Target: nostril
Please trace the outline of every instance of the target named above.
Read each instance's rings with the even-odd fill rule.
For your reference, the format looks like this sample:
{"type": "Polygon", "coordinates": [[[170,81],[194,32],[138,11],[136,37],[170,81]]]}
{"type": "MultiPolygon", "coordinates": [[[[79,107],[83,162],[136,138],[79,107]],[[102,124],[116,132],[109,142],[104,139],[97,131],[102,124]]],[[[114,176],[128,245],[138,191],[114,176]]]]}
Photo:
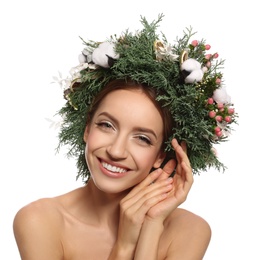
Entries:
{"type": "Polygon", "coordinates": [[[126,145],[122,145],[115,143],[115,144],[108,146],[108,148],[106,150],[110,158],[114,159],[115,160],[123,159],[127,157],[127,152],[126,145]]]}

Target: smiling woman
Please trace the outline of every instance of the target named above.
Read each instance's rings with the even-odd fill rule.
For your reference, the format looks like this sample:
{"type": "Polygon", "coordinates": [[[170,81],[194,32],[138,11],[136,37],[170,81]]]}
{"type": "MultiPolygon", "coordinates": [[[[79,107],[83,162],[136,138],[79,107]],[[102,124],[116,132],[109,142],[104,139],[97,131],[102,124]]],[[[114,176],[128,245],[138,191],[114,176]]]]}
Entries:
{"type": "Polygon", "coordinates": [[[97,186],[98,180],[104,185],[108,183],[112,184],[110,189],[106,192],[113,193],[122,191],[134,186],[145,178],[153,167],[159,168],[164,158],[164,150],[161,149],[163,138],[163,121],[160,114],[148,97],[139,89],[134,89],[135,85],[130,89],[121,89],[121,85],[119,85],[120,89],[109,92],[101,102],[86,129],[84,138],[86,143],[86,159],[92,177],[97,186]],[[108,178],[102,178],[101,173],[108,177],[119,178],[117,184],[108,178]],[[99,175],[99,179],[95,178],[99,175]]]}
{"type": "Polygon", "coordinates": [[[193,183],[193,174],[212,166],[219,169],[225,167],[214,154],[212,144],[220,142],[225,139],[231,123],[235,122],[236,115],[232,106],[227,99],[214,101],[215,92],[226,93],[221,87],[222,73],[217,70],[222,61],[212,64],[217,55],[206,56],[204,52],[210,48],[203,41],[189,43],[192,34],[190,30],[172,46],[168,44],[165,38],[161,42],[156,32],[157,27],[163,16],[161,14],[158,19],[150,24],[142,17],[143,30],[135,35],[128,32],[117,38],[112,37],[106,42],[83,42],[86,46],[79,58],[80,64],[71,70],[71,78],[58,80],[61,84],[65,84],[64,96],[68,102],[57,112],[64,118],[59,135],[60,145],[70,145],[69,155],[77,158],[78,177],[83,177],[84,186],[56,197],[40,199],[25,206],[18,211],[14,220],[14,233],[22,260],[35,259],[39,260],[64,259],[142,259],[184,259],[195,260],[202,259],[210,242],[211,232],[209,224],[202,217],[178,207],[186,200],[193,183]],[[211,111],[215,111],[215,118],[211,117],[211,111]]]}

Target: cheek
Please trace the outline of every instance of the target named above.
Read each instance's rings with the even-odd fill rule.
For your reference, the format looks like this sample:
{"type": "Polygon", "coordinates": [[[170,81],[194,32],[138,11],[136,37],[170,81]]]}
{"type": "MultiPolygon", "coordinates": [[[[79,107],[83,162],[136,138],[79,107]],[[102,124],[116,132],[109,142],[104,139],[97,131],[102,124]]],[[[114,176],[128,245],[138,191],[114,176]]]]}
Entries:
{"type": "Polygon", "coordinates": [[[158,154],[158,149],[154,148],[152,149],[135,149],[133,153],[133,157],[136,162],[137,165],[140,170],[144,171],[145,175],[147,175],[151,170],[157,158],[158,154]]]}
{"type": "Polygon", "coordinates": [[[105,145],[108,139],[106,138],[104,134],[96,129],[91,129],[88,134],[87,136],[86,143],[86,147],[89,147],[90,151],[92,148],[92,150],[98,147],[105,145]]]}
{"type": "Polygon", "coordinates": [[[90,131],[87,136],[86,140],[85,153],[85,158],[88,165],[90,171],[91,171],[90,167],[93,161],[92,156],[94,151],[98,149],[102,144],[101,139],[103,138],[99,138],[95,131],[91,130],[90,131]]]}
{"type": "Polygon", "coordinates": [[[137,150],[133,153],[132,154],[133,159],[135,162],[137,169],[137,171],[135,175],[133,175],[132,186],[137,185],[135,184],[139,183],[145,179],[151,171],[152,168],[157,157],[157,153],[154,149],[154,151],[146,151],[143,149],[142,148],[139,152],[139,149],[135,149],[137,150]]]}

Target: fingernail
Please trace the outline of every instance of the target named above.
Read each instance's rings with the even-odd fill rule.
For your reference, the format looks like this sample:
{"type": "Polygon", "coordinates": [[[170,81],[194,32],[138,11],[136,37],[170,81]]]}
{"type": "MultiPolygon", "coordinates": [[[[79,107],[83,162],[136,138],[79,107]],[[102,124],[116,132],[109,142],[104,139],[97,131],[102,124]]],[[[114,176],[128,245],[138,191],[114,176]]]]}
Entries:
{"type": "Polygon", "coordinates": [[[170,177],[166,179],[167,184],[168,183],[171,183],[173,180],[174,179],[170,177]]]}
{"type": "Polygon", "coordinates": [[[158,173],[161,173],[162,171],[161,167],[160,169],[159,167],[157,170],[158,173]]]}

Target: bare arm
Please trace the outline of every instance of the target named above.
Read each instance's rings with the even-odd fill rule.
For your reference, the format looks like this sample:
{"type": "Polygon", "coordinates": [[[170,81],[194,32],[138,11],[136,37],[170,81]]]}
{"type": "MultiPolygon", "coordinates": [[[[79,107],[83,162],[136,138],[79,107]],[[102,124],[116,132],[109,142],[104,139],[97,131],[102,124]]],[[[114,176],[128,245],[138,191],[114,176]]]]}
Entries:
{"type": "MultiPolygon", "coordinates": [[[[135,254],[135,259],[140,260],[140,259],[153,260],[158,259],[159,246],[168,248],[164,255],[164,259],[180,259],[195,260],[202,259],[210,240],[210,229],[208,224],[202,219],[190,212],[185,212],[184,218],[182,214],[175,218],[171,218],[170,225],[165,225],[165,223],[169,217],[181,203],[183,203],[186,199],[193,182],[193,176],[189,161],[186,152],[186,147],[183,143],[180,147],[176,140],[173,140],[172,144],[175,150],[177,160],[176,173],[173,179],[173,188],[168,193],[168,197],[150,208],[147,213],[141,231],[135,254]],[[159,241],[164,231],[164,240],[159,241]]],[[[163,172],[157,181],[168,177],[171,173],[173,169],[173,164],[170,162],[164,167],[163,172]]]]}
{"type": "Polygon", "coordinates": [[[158,259],[158,255],[160,240],[162,234],[164,230],[164,226],[162,222],[160,221],[153,221],[146,219],[143,224],[143,225],[136,250],[135,255],[135,260],[143,259],[150,260],[154,260],[158,259]]]}
{"type": "MultiPolygon", "coordinates": [[[[119,231],[116,243],[108,260],[116,259],[131,260],[131,259],[144,260],[154,260],[158,259],[158,255],[160,243],[160,239],[163,233],[173,233],[177,230],[176,234],[180,234],[174,238],[176,244],[181,243],[181,247],[175,246],[172,242],[166,240],[168,250],[165,251],[164,258],[175,259],[200,259],[201,254],[204,253],[208,244],[206,239],[201,245],[200,240],[196,240],[191,232],[192,228],[187,230],[184,226],[178,224],[169,226],[167,230],[164,230],[165,226],[165,222],[168,218],[176,209],[179,205],[185,201],[193,182],[193,176],[189,161],[186,152],[186,147],[183,143],[181,147],[174,139],[172,144],[176,152],[177,162],[177,166],[173,161],[169,161],[163,169],[159,169],[151,174],[131,191],[121,202],[121,208],[119,226],[119,231]],[[176,173],[173,179],[168,177],[176,166],[176,173]],[[189,243],[185,243],[185,237],[186,231],[189,232],[189,243]],[[186,257],[189,256],[193,254],[194,258],[186,257]],[[178,258],[181,255],[187,258],[178,258]],[[184,250],[187,255],[182,255],[184,250]]],[[[206,236],[210,232],[204,232],[206,236]]],[[[198,223],[202,222],[199,219],[198,223]]],[[[187,227],[194,227],[192,225],[187,227]]]]}
{"type": "Polygon", "coordinates": [[[150,184],[153,182],[161,175],[163,169],[159,169],[150,174],[127,195],[120,203],[120,213],[119,228],[118,233],[117,240],[110,255],[109,260],[114,260],[118,259],[129,260],[134,259],[134,256],[138,241],[141,230],[147,213],[150,208],[166,198],[167,192],[171,191],[172,185],[171,186],[172,180],[168,180],[164,179],[152,185],[150,184]]]}

